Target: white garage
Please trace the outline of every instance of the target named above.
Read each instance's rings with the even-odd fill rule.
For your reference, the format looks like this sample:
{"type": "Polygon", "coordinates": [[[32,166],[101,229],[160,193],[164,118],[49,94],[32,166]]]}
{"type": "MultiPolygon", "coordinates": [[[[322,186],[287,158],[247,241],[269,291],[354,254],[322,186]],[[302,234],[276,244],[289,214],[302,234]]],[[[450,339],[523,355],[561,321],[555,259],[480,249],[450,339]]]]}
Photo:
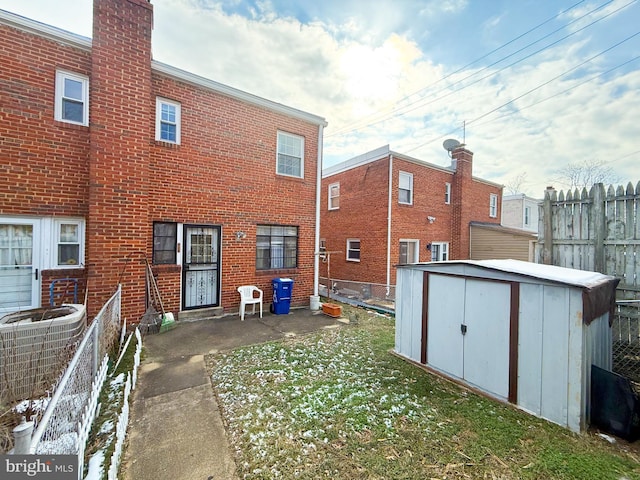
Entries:
{"type": "Polygon", "coordinates": [[[531,413],[576,431],[583,429],[588,422],[591,364],[611,370],[611,341],[610,320],[615,304],[615,290],[619,279],[602,274],[513,260],[437,262],[397,266],[395,351],[400,355],[499,399],[515,404],[531,413]]]}

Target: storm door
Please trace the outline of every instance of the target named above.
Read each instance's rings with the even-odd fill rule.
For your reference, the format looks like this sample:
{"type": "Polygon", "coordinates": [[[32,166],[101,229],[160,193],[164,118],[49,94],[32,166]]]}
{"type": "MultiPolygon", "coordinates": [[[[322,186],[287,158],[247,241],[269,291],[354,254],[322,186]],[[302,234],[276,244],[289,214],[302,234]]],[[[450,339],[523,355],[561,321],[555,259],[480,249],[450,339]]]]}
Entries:
{"type": "Polygon", "coordinates": [[[190,309],[219,306],[219,288],[220,272],[219,268],[220,254],[220,226],[191,226],[185,225],[184,230],[183,287],[183,309],[190,309]]]}
{"type": "Polygon", "coordinates": [[[0,222],[0,312],[6,312],[40,307],[40,288],[38,254],[39,250],[38,245],[39,234],[38,229],[39,223],[29,220],[22,221],[14,220],[6,223],[0,222]]]}

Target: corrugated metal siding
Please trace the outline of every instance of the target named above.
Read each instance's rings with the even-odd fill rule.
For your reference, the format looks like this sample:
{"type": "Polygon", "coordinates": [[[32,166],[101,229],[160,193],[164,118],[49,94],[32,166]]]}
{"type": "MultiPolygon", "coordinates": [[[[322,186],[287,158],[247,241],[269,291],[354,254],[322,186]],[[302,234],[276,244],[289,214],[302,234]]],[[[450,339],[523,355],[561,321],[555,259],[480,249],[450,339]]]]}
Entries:
{"type": "Polygon", "coordinates": [[[513,259],[525,261],[533,261],[533,246],[532,242],[528,237],[520,236],[503,231],[472,226],[470,228],[470,259],[475,260],[502,259],[513,259]]]}

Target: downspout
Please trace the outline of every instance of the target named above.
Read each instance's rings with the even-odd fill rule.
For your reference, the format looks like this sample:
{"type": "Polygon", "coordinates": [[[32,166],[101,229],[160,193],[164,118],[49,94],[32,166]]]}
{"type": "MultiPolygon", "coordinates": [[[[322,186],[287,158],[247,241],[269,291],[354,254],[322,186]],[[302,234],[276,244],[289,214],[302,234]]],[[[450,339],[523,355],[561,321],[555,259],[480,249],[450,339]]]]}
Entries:
{"type": "Polygon", "coordinates": [[[390,260],[391,244],[392,211],[392,196],[393,188],[392,190],[393,174],[393,154],[390,153],[389,158],[389,169],[388,192],[388,208],[387,231],[387,251],[386,258],[387,256],[386,275],[386,295],[390,296],[391,276],[391,264],[390,260]]]}
{"type": "Polygon", "coordinates": [[[316,222],[314,245],[314,269],[313,294],[310,298],[310,310],[317,310],[320,308],[319,299],[319,253],[320,231],[320,211],[321,199],[322,161],[323,135],[323,125],[319,125],[318,129],[317,163],[316,201],[315,224],[316,222]]]}

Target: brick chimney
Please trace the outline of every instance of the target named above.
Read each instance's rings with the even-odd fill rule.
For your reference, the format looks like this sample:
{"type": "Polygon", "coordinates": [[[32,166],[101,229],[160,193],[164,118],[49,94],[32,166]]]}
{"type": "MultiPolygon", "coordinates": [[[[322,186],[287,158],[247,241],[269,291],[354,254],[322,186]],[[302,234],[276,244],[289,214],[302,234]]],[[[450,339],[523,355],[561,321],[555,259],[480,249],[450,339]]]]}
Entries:
{"type": "Polygon", "coordinates": [[[130,321],[138,321],[145,308],[144,257],[150,233],[148,216],[149,152],[152,139],[153,107],[151,84],[151,34],[153,22],[153,8],[148,0],[93,0],[93,36],[91,52],[92,62],[90,82],[90,179],[87,257],[91,262],[88,266],[88,288],[91,305],[102,305],[116,289],[119,281],[122,285],[122,315],[130,321]]]}
{"type": "Polygon", "coordinates": [[[469,259],[470,239],[469,224],[471,220],[471,209],[470,200],[465,200],[465,193],[471,191],[472,174],[473,152],[466,149],[464,145],[461,145],[452,151],[452,167],[455,171],[453,178],[451,189],[451,202],[452,206],[451,229],[450,259],[469,259]]]}

